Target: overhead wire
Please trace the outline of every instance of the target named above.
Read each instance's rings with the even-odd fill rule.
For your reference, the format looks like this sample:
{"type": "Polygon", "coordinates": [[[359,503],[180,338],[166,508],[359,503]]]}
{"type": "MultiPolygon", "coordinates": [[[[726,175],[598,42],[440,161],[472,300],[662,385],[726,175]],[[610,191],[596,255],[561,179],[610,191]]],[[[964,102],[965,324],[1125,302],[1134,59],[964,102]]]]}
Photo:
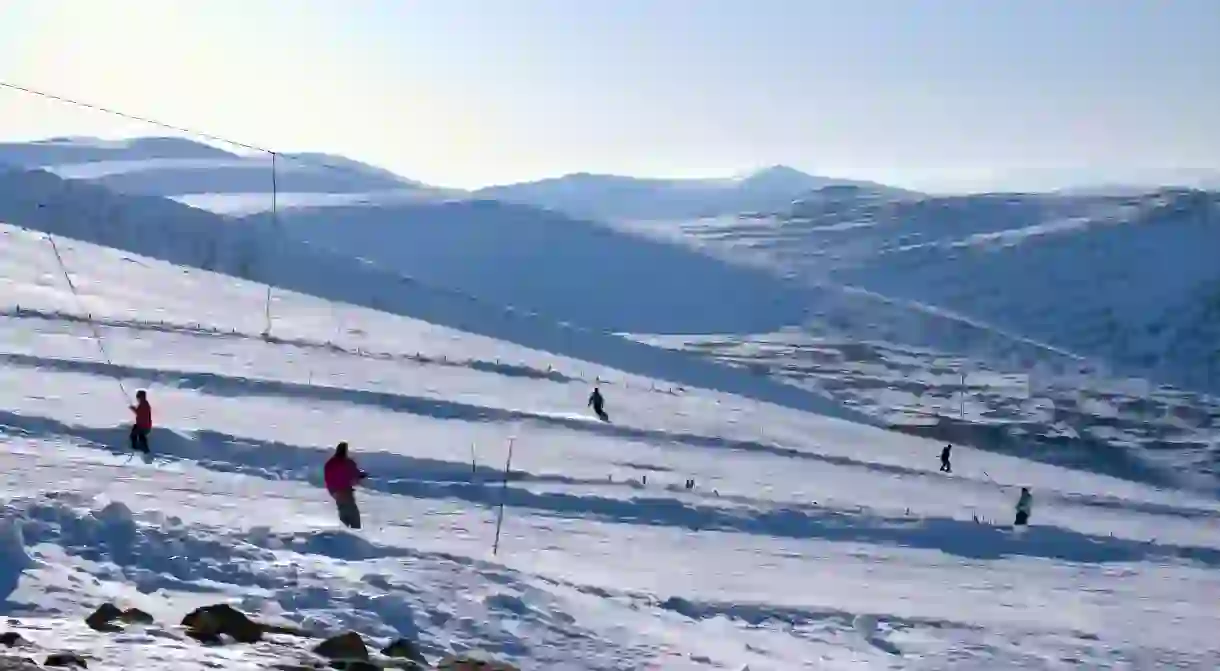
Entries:
{"type": "MultiPolygon", "coordinates": [[[[3,80],[0,80],[0,88],[6,89],[60,103],[168,130],[173,132],[254,152],[266,154],[270,157],[271,195],[270,219],[273,231],[277,234],[282,234],[279,218],[279,172],[283,158],[298,164],[356,178],[367,178],[368,174],[349,166],[330,163],[311,155],[309,158],[284,154],[278,151],[254,144],[124,111],[3,80]]],[[[270,281],[270,276],[265,276],[264,319],[263,338],[269,338],[273,327],[272,298],[274,288],[270,281]]],[[[332,304],[331,318],[335,326],[336,340],[342,329],[339,318],[332,304]]],[[[99,334],[94,327],[94,334],[105,358],[109,358],[99,334]]],[[[68,271],[56,249],[56,255],[66,278],[68,271]]],[[[54,243],[49,233],[47,239],[54,243]]],[[[81,301],[77,295],[78,307],[81,301]]],[[[130,398],[124,389],[124,396],[130,398]]]]}
{"type": "MultiPolygon", "coordinates": [[[[314,157],[306,158],[289,155],[251,143],[166,122],[146,116],[123,111],[7,81],[0,80],[0,88],[7,89],[64,104],[105,114],[199,138],[255,152],[267,154],[271,162],[271,206],[270,215],[272,228],[277,233],[281,233],[279,218],[279,175],[280,163],[284,159],[303,165],[353,177],[366,177],[368,175],[349,166],[332,164],[314,157]]],[[[271,306],[273,285],[267,280],[264,304],[264,337],[269,337],[273,326],[273,316],[271,306]]]]}

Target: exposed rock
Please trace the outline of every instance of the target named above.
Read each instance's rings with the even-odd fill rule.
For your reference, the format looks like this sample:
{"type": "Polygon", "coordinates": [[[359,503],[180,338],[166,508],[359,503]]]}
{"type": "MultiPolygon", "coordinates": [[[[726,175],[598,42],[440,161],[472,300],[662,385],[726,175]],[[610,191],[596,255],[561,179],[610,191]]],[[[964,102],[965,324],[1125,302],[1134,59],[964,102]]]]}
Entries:
{"type": "Polygon", "coordinates": [[[155,623],[152,615],[137,608],[129,608],[121,612],[120,619],[126,623],[149,624],[155,623]]]}
{"type": "Polygon", "coordinates": [[[196,609],[183,618],[182,625],[187,628],[187,635],[207,644],[220,642],[219,635],[226,635],[241,643],[253,643],[262,639],[263,627],[228,604],[217,604],[196,609]]]}
{"type": "Polygon", "coordinates": [[[386,657],[409,660],[416,663],[421,666],[427,666],[427,660],[413,641],[403,638],[394,641],[380,651],[386,657]]]}
{"type": "Polygon", "coordinates": [[[87,662],[79,655],[74,652],[59,652],[50,654],[46,659],[43,666],[52,667],[83,668],[87,668],[87,662]]]}
{"type": "Polygon", "coordinates": [[[521,671],[517,667],[503,662],[488,660],[468,655],[448,656],[438,664],[437,671],[521,671]]]}
{"type": "Polygon", "coordinates": [[[0,671],[41,671],[40,668],[32,659],[12,656],[0,656],[0,671]]]}
{"type": "Polygon", "coordinates": [[[29,644],[29,641],[16,632],[5,632],[0,634],[0,644],[4,645],[7,647],[23,646],[29,644]]]}
{"type": "Polygon", "coordinates": [[[122,630],[121,628],[113,622],[122,618],[123,611],[111,603],[107,602],[98,607],[85,621],[88,626],[96,631],[111,632],[122,630]]]}
{"type": "Polygon", "coordinates": [[[367,646],[358,633],[350,632],[327,639],[314,648],[314,652],[323,657],[334,660],[356,660],[367,661],[369,657],[367,646]]]}

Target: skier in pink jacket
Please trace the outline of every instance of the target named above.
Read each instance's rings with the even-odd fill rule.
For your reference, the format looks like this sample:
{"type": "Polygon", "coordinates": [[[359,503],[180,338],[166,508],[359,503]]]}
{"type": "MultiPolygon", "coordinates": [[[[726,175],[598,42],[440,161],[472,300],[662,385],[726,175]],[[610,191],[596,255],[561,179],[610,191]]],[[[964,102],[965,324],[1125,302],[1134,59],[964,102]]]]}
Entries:
{"type": "Polygon", "coordinates": [[[354,497],[354,487],[367,476],[348,455],[348,444],[340,441],[333,456],[326,461],[324,468],[324,480],[326,488],[336,503],[340,521],[349,528],[361,529],[360,512],[354,497]]]}

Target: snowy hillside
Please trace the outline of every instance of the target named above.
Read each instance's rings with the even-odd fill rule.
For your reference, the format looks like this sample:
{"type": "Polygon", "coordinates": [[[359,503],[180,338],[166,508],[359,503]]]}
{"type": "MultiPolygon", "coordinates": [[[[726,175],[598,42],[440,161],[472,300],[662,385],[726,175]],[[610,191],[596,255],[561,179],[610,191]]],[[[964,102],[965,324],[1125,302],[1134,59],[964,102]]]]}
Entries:
{"type": "Polygon", "coordinates": [[[1220,304],[1220,270],[1213,251],[1220,248],[1220,194],[1174,189],[1127,196],[1085,196],[998,194],[941,198],[894,199],[865,189],[827,189],[802,200],[787,217],[723,218],[684,222],[681,226],[633,226],[635,232],[699,247],[703,251],[809,284],[819,315],[807,326],[813,331],[858,339],[870,339],[970,354],[994,361],[1033,363],[1022,351],[1041,350],[1055,360],[1082,357],[1097,365],[1211,392],[1220,391],[1220,304]]]}
{"type": "Polygon", "coordinates": [[[782,212],[794,201],[810,191],[834,184],[866,186],[897,194],[899,190],[871,183],[812,176],[786,166],[774,166],[739,178],[729,179],[647,179],[620,176],[579,173],[545,180],[485,188],[475,192],[475,196],[553,209],[574,216],[613,221],[624,219],[667,220],[755,212],[782,212]]]}
{"type": "MultiPolygon", "coordinates": [[[[87,182],[64,180],[44,171],[0,171],[0,221],[100,244],[186,266],[215,271],[301,293],[416,318],[560,354],[569,355],[635,373],[665,377],[678,384],[715,388],[789,406],[872,422],[821,395],[722,366],[699,356],[654,347],[611,334],[555,321],[548,316],[493,303],[379,267],[366,261],[318,248],[288,236],[279,228],[228,219],[160,197],[121,195],[87,182]]],[[[247,317],[262,320],[262,307],[247,317]]]]}
{"type": "MultiPolygon", "coordinates": [[[[78,309],[44,235],[0,225],[0,379],[4,526],[0,544],[0,602],[10,654],[37,659],[65,649],[87,656],[90,669],[251,669],[318,664],[311,639],[275,633],[254,644],[199,645],[176,624],[197,605],[227,602],[260,619],[323,636],[354,629],[377,648],[397,637],[412,638],[429,661],[474,647],[525,669],[897,669],[1212,668],[1220,663],[1216,611],[1219,503],[1196,495],[965,448],[954,451],[954,475],[937,474],[938,443],[671,381],[607,367],[537,337],[531,349],[445,326],[439,297],[431,309],[405,284],[412,319],[283,291],[276,296],[274,340],[260,338],[264,288],[249,282],[63,238],[57,242],[84,302],[78,309]],[[320,465],[340,439],[372,476],[358,493],[366,524],[362,531],[342,530],[320,481],[320,465]],[[126,398],[136,388],[148,388],[158,421],[148,462],[125,454],[126,398]],[[81,621],[103,601],[144,610],[153,620],[98,633],[81,621]],[[1007,529],[1019,484],[1034,490],[1033,527],[1018,536],[1007,529]],[[601,376],[613,424],[592,420],[583,404],[594,376],[601,376]],[[102,358],[81,311],[94,317],[111,361],[102,358]],[[506,502],[499,553],[491,554],[499,502],[506,502]],[[511,476],[500,481],[511,443],[511,476]]],[[[74,228],[117,237],[118,223],[74,228]]],[[[342,285],[337,266],[307,268],[342,285]]],[[[146,227],[125,243],[159,237],[146,227]]],[[[369,275],[363,289],[387,278],[369,275]]]]}
{"type": "MultiPolygon", "coordinates": [[[[276,220],[264,212],[248,220],[263,228],[277,227],[289,236],[417,278],[425,282],[591,328],[620,332],[696,333],[722,332],[741,333],[773,330],[802,320],[809,308],[803,291],[757,270],[739,268],[684,248],[626,235],[605,226],[533,207],[479,199],[437,200],[410,190],[419,187],[401,180],[399,191],[389,190],[398,177],[339,157],[300,155],[309,162],[277,161],[280,208],[276,220]],[[342,167],[332,171],[317,165],[342,167]]],[[[166,196],[185,204],[235,215],[270,209],[271,170],[266,160],[237,156],[183,140],[149,139],[117,143],[90,143],[66,140],[0,147],[0,162],[40,165],[60,175],[126,194],[166,196]]],[[[748,191],[760,193],[802,187],[800,173],[774,171],[748,179],[748,191]]],[[[202,215],[191,211],[183,216],[202,223],[202,215]]]]}
{"type": "MultiPolygon", "coordinates": [[[[804,290],[756,269],[735,266],[686,248],[629,235],[595,222],[573,220],[562,214],[494,201],[457,201],[444,203],[366,207],[301,208],[279,219],[286,234],[349,256],[363,258],[435,285],[453,288],[498,304],[510,304],[564,321],[606,331],[665,333],[745,333],[769,330],[800,322],[811,308],[804,290]]],[[[267,227],[271,220],[263,214],[248,220],[267,227]]]]}

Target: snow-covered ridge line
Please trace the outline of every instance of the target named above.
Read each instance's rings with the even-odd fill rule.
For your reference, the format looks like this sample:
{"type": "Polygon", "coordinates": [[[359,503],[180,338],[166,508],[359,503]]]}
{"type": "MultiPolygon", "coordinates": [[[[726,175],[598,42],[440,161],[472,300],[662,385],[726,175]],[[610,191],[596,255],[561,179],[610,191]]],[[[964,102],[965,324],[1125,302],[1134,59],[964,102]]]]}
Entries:
{"type": "Polygon", "coordinates": [[[882,198],[840,190],[814,193],[783,216],[730,218],[684,222],[672,231],[637,223],[634,228],[651,236],[683,241],[726,260],[764,269],[810,285],[820,295],[818,312],[807,326],[811,332],[862,340],[883,340],[900,345],[923,346],[1004,364],[1015,338],[1040,343],[1088,359],[1102,368],[1199,391],[1220,392],[1220,351],[1215,345],[1220,328],[1220,274],[1209,250],[1220,248],[1220,193],[1165,187],[1136,194],[1110,195],[994,194],[906,199],[882,198]],[[994,337],[966,334],[945,319],[961,318],[995,332],[994,337]],[[835,298],[833,288],[845,286],[867,290],[869,295],[835,298]],[[935,319],[901,313],[905,303],[911,312],[925,306],[939,311],[935,319]],[[879,305],[875,296],[884,296],[891,304],[879,305]]]}

